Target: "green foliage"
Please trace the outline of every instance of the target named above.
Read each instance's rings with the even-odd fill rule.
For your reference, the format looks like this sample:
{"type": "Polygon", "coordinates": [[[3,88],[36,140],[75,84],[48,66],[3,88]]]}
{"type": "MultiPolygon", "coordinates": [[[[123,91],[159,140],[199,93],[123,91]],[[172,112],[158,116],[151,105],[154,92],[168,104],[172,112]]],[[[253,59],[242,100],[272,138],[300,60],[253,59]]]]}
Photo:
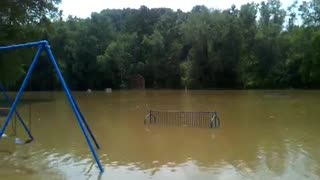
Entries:
{"type": "MultiPolygon", "coordinates": [[[[47,30],[51,29],[50,28],[50,19],[56,18],[61,16],[61,12],[59,13],[57,6],[62,0],[52,0],[46,1],[40,0],[24,1],[2,0],[0,2],[0,45],[5,45],[24,42],[30,41],[34,41],[34,39],[39,39],[46,38],[47,30]]],[[[35,52],[30,50],[28,51],[13,52],[5,53],[1,52],[0,59],[0,81],[7,86],[15,86],[17,83],[25,73],[27,68],[31,62],[32,59],[35,52]]]]}
{"type": "Polygon", "coordinates": [[[187,61],[185,62],[184,62],[180,64],[181,78],[182,83],[185,88],[186,89],[189,87],[192,81],[191,70],[192,66],[191,61],[187,61]]]}
{"type": "Polygon", "coordinates": [[[106,80],[105,87],[114,87],[116,88],[123,87],[121,88],[128,87],[127,79],[133,72],[137,72],[138,66],[139,65],[134,63],[136,62],[132,62],[133,58],[132,54],[132,50],[134,47],[137,36],[134,32],[133,34],[122,34],[117,37],[117,39],[111,42],[106,49],[104,54],[98,56],[99,71],[105,76],[103,76],[106,80]]]}
{"type": "MultiPolygon", "coordinates": [[[[39,39],[48,39],[71,88],[78,89],[130,88],[130,79],[139,74],[145,78],[145,84],[147,88],[290,88],[320,88],[320,0],[312,0],[299,4],[297,0],[285,11],[279,0],[271,0],[257,4],[253,3],[244,4],[239,8],[233,5],[228,9],[223,10],[209,9],[204,6],[196,6],[189,12],[175,11],[165,8],[156,8],[152,9],[142,6],[138,9],[104,10],[99,13],[92,13],[91,17],[84,19],[69,16],[66,20],[62,20],[57,5],[61,0],[24,2],[25,6],[18,7],[15,1],[4,0],[0,3],[2,19],[0,19],[1,30],[0,35],[0,44],[8,44],[39,39]],[[7,6],[17,11],[8,11],[7,6]],[[297,24],[298,20],[302,20],[302,24],[297,24]]],[[[25,52],[0,55],[0,80],[13,87],[21,82],[21,76],[24,75],[34,52],[25,52]],[[4,59],[11,59],[7,63],[4,59]]],[[[49,64],[44,61],[36,69],[36,73],[32,79],[32,90],[57,89],[57,80],[49,64]],[[38,77],[48,77],[47,82],[38,77]]]]}

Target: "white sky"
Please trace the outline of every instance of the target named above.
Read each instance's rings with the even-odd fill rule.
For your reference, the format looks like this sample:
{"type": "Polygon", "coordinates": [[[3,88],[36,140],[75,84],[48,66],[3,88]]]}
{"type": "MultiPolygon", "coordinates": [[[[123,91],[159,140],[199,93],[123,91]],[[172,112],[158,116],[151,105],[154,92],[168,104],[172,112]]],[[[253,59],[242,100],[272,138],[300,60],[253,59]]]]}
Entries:
{"type": "MultiPolygon", "coordinates": [[[[150,8],[161,7],[167,7],[175,10],[180,9],[183,11],[190,11],[194,5],[204,5],[210,8],[223,9],[230,8],[232,4],[235,4],[237,8],[244,4],[250,2],[255,2],[259,3],[263,0],[62,0],[62,4],[60,6],[64,13],[64,16],[73,15],[79,17],[85,18],[90,16],[92,12],[99,12],[104,9],[112,9],[135,8],[139,8],[142,4],[150,8]]],[[[293,3],[294,0],[280,0],[285,8],[293,3]]]]}

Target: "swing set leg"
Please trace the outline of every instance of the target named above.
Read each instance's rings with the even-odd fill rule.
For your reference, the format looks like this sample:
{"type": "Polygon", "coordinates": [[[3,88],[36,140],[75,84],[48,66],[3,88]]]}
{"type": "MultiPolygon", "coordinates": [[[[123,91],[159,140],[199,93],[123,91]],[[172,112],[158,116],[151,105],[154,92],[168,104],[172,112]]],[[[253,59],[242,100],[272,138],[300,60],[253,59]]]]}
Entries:
{"type": "Polygon", "coordinates": [[[71,106],[74,113],[81,129],[84,135],[90,150],[94,158],[101,173],[105,172],[104,171],[104,170],[101,163],[99,159],[96,151],[90,139],[88,132],[89,131],[84,122],[84,119],[82,119],[78,108],[77,109],[77,105],[73,98],[69,89],[65,81],[59,68],[57,64],[50,48],[48,44],[45,44],[45,50],[49,57],[52,63],[60,81],[71,106]]]}
{"type": "MultiPolygon", "coordinates": [[[[21,97],[31,75],[33,70],[34,69],[36,64],[43,49],[43,48],[44,47],[40,46],[29,69],[26,76],[18,93],[14,101],[4,124],[1,130],[0,131],[0,140],[4,133],[13,115],[13,113],[17,113],[16,111],[16,107],[19,101],[20,97],[21,97]]],[[[33,138],[30,131],[29,131],[27,127],[23,121],[21,117],[21,116],[18,116],[19,121],[23,124],[23,126],[26,130],[31,139],[33,139],[33,138]],[[20,119],[21,118],[21,121],[20,119]]]]}
{"type": "MultiPolygon", "coordinates": [[[[10,50],[28,47],[33,47],[38,46],[38,50],[24,80],[14,101],[3,126],[0,130],[0,140],[5,131],[8,126],[11,119],[13,115],[16,111],[16,107],[23,92],[34,69],[37,62],[38,62],[39,56],[43,50],[45,50],[51,62],[52,63],[60,81],[74,113],[87,142],[91,152],[94,158],[101,173],[104,171],[103,167],[98,157],[98,155],[91,141],[92,139],[96,144],[97,148],[100,148],[94,137],[89,127],[79,109],[64,79],[47,41],[38,41],[40,42],[35,42],[23,44],[7,46],[0,46],[0,50],[10,50]],[[90,137],[88,137],[91,136],[91,140],[90,137]]],[[[30,132],[30,137],[32,137],[30,132]]],[[[25,129],[27,129],[25,125],[25,129]]]]}
{"type": "Polygon", "coordinates": [[[79,113],[80,116],[82,121],[83,121],[84,124],[91,137],[91,138],[95,144],[96,148],[99,149],[100,149],[100,147],[98,143],[95,138],[95,137],[92,132],[89,126],[86,121],[86,120],[80,110],[77,104],[77,102],[76,104],[73,96],[71,93],[71,90],[70,92],[71,98],[75,105],[75,107],[79,113]]]}
{"type": "MultiPolygon", "coordinates": [[[[15,110],[15,113],[18,118],[19,122],[20,122],[27,133],[30,139],[25,142],[28,143],[29,143],[33,141],[34,139],[31,133],[31,132],[23,120],[19,113],[15,110]]],[[[3,93],[6,99],[9,104],[12,104],[12,102],[9,96],[6,92],[6,91],[0,82],[0,89],[3,93]]]]}

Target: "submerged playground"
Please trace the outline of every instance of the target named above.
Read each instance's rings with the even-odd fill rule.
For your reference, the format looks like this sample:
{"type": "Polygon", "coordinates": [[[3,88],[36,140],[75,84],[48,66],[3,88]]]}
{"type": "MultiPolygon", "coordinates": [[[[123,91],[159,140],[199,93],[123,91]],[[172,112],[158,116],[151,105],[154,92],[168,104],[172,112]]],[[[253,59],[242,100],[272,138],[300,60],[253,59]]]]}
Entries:
{"type": "Polygon", "coordinates": [[[15,93],[8,92],[0,85],[2,100],[6,102],[0,109],[0,176],[6,179],[145,179],[257,179],[260,177],[285,179],[300,178],[315,179],[320,176],[319,172],[320,157],[318,152],[319,134],[318,110],[316,106],[320,93],[316,91],[216,91],[202,90],[194,91],[166,90],[121,90],[109,92],[98,91],[86,92],[72,92],[65,81],[47,41],[29,43],[0,47],[0,52],[34,47],[38,49],[33,61],[19,91],[15,93]],[[24,92],[41,53],[46,53],[55,70],[63,88],[62,92],[24,92]]]}

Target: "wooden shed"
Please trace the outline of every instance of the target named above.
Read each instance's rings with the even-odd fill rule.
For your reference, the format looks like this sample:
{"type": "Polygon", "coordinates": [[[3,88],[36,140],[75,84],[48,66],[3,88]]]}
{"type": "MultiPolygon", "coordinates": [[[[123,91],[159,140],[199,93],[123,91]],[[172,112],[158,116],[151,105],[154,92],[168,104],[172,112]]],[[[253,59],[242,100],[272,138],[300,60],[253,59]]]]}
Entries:
{"type": "Polygon", "coordinates": [[[130,77],[130,88],[135,89],[145,89],[145,80],[143,76],[139,74],[135,75],[130,77]]]}

